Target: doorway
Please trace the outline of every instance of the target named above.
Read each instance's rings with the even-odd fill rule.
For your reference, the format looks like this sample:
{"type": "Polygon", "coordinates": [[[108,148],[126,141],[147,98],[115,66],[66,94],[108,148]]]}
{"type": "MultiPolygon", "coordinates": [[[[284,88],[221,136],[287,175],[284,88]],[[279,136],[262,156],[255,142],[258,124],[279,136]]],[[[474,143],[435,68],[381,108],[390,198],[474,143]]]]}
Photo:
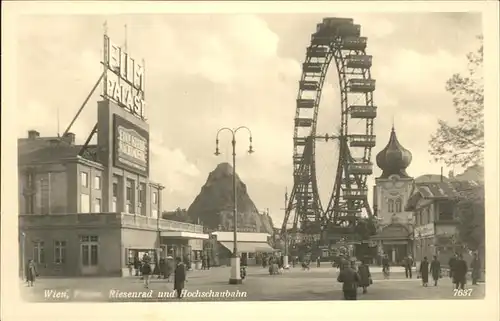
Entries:
{"type": "Polygon", "coordinates": [[[80,270],[82,275],[94,275],[98,273],[99,255],[99,240],[98,236],[81,236],[80,241],[80,270]]]}

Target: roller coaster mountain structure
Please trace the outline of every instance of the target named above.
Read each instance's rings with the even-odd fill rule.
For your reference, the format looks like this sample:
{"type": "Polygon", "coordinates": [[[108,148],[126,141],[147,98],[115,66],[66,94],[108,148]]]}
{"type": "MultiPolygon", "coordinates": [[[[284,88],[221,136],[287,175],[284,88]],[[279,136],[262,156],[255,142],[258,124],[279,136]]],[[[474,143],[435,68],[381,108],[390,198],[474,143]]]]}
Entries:
{"type": "Polygon", "coordinates": [[[377,108],[373,102],[373,93],[375,89],[375,80],[371,78],[372,55],[366,55],[367,37],[361,37],[361,27],[349,18],[325,18],[322,23],[318,24],[316,32],[312,34],[311,42],[306,52],[306,59],[302,66],[302,76],[299,82],[294,128],[293,142],[294,146],[293,165],[294,185],[285,212],[285,216],[281,230],[282,236],[287,237],[287,243],[292,246],[301,239],[312,238],[324,245],[333,240],[344,239],[357,234],[357,227],[363,217],[372,218],[372,212],[368,203],[367,177],[372,174],[371,151],[376,142],[372,127],[377,114],[377,108]],[[317,135],[318,114],[323,86],[332,59],[336,66],[340,91],[340,132],[317,135]],[[326,208],[322,205],[319,197],[316,166],[316,144],[317,140],[328,141],[332,140],[338,144],[338,162],[334,185],[326,208]],[[350,122],[365,123],[364,129],[354,133],[350,122]],[[293,222],[292,229],[288,228],[288,224],[293,222]]]}

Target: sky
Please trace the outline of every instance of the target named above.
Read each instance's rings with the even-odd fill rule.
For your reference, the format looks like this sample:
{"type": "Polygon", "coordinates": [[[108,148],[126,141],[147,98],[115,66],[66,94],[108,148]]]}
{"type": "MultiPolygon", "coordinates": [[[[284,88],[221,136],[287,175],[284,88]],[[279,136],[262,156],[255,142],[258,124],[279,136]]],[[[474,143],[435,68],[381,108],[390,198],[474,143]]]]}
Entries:
{"type": "MultiPolygon", "coordinates": [[[[109,37],[117,44],[124,44],[127,24],[127,46],[131,55],[146,62],[146,112],[151,130],[151,180],[165,185],[163,204],[165,210],[189,207],[212,171],[219,162],[231,162],[231,140],[226,133],[220,136],[220,156],[214,156],[216,131],[222,127],[248,126],[252,130],[254,153],[248,156],[248,134],[242,130],[237,136],[237,173],[247,185],[249,195],[260,211],[268,208],[276,226],[280,226],[284,213],[284,191],[292,188],[293,121],[301,69],[311,34],[322,19],[331,16],[350,17],[360,24],[362,35],[368,37],[367,53],[373,56],[372,76],[377,82],[374,100],[379,109],[374,130],[378,144],[372,151],[372,159],[387,144],[393,123],[401,144],[413,153],[413,160],[406,172],[415,177],[430,173],[439,174],[441,165],[433,162],[428,150],[428,140],[437,127],[438,119],[453,121],[455,116],[451,95],[444,90],[446,80],[467,67],[466,54],[479,46],[476,37],[481,34],[481,15],[477,13],[436,13],[338,14],[326,12],[322,14],[208,15],[51,15],[23,16],[18,21],[17,80],[18,124],[18,137],[26,137],[28,129],[36,129],[44,136],[53,136],[65,129],[100,75],[103,23],[107,21],[109,37]]],[[[319,132],[334,132],[338,125],[340,109],[339,91],[334,67],[330,69],[324,88],[319,115],[319,132]]],[[[318,171],[322,202],[326,201],[333,182],[336,160],[335,143],[318,143],[318,171]]],[[[78,144],[84,142],[96,122],[98,93],[96,92],[72,128],[78,144]]],[[[370,188],[381,171],[375,166],[374,173],[368,180],[370,188]]]]}

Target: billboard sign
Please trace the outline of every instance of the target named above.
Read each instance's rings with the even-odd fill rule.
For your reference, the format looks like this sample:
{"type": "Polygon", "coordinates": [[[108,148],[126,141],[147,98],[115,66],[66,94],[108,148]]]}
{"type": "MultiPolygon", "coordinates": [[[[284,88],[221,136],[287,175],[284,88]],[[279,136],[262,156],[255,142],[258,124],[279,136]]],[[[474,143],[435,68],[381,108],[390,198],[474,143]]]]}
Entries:
{"type": "Polygon", "coordinates": [[[113,163],[115,167],[121,168],[147,177],[149,173],[149,133],[145,130],[119,116],[115,114],[113,121],[113,133],[114,137],[113,142],[113,163]]]}
{"type": "Polygon", "coordinates": [[[112,43],[107,35],[104,35],[104,53],[103,57],[104,75],[103,98],[113,101],[121,107],[140,119],[145,120],[145,97],[144,93],[145,73],[144,62],[140,63],[134,59],[124,50],[120,47],[112,43]]]}

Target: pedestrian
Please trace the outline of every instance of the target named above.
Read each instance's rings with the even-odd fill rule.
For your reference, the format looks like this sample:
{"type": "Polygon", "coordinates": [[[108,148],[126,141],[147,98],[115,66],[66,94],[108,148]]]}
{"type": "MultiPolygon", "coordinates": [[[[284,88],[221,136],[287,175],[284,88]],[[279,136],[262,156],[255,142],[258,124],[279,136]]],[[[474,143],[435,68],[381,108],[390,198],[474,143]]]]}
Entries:
{"type": "Polygon", "coordinates": [[[404,263],[404,265],[406,278],[412,278],[412,274],[413,260],[411,256],[409,255],[405,258],[404,263]]]}
{"type": "Polygon", "coordinates": [[[342,288],[345,300],[357,300],[357,290],[358,284],[360,280],[358,273],[353,268],[355,262],[351,262],[351,266],[345,263],[341,270],[337,279],[338,282],[343,283],[342,288]]]}
{"type": "Polygon", "coordinates": [[[29,259],[27,264],[26,267],[26,280],[28,284],[28,287],[33,287],[34,285],[35,280],[38,275],[37,269],[35,264],[33,260],[31,259],[29,259]]]}
{"type": "Polygon", "coordinates": [[[134,268],[135,272],[135,276],[139,276],[141,267],[141,263],[139,258],[139,254],[136,252],[134,256],[133,263],[134,268]]]}
{"type": "Polygon", "coordinates": [[[159,266],[158,279],[165,278],[164,274],[165,270],[165,266],[166,262],[165,263],[165,258],[161,257],[159,261],[159,266]]]}
{"type": "Polygon", "coordinates": [[[174,271],[175,270],[175,266],[176,264],[174,259],[170,254],[166,256],[165,262],[166,260],[165,269],[164,278],[167,279],[167,282],[170,282],[170,277],[174,271]]]}
{"type": "Polygon", "coordinates": [[[358,268],[359,282],[359,286],[363,288],[363,294],[367,293],[367,289],[372,283],[371,272],[370,274],[369,266],[366,261],[365,262],[364,260],[358,268]]]}
{"type": "Polygon", "coordinates": [[[428,284],[429,263],[426,256],[420,264],[420,268],[419,270],[420,276],[422,279],[422,283],[425,288],[426,286],[427,288],[428,284]]]}
{"type": "Polygon", "coordinates": [[[209,271],[210,269],[210,264],[211,260],[210,259],[210,255],[207,254],[206,259],[206,265],[207,263],[206,267],[209,271]]]}
{"type": "Polygon", "coordinates": [[[437,286],[439,278],[441,277],[441,268],[440,263],[437,258],[437,256],[433,256],[433,260],[430,265],[430,272],[434,281],[434,286],[437,286]]]}
{"type": "Polygon", "coordinates": [[[457,260],[457,256],[458,256],[455,252],[454,255],[450,258],[448,262],[449,270],[449,276],[453,281],[453,276],[455,264],[457,260]]]}
{"type": "Polygon", "coordinates": [[[202,260],[202,265],[201,269],[204,270],[206,270],[207,262],[207,256],[205,255],[203,255],[202,260]]]}
{"type": "Polygon", "coordinates": [[[144,282],[144,287],[147,288],[149,287],[150,280],[150,276],[152,272],[150,260],[149,261],[147,256],[144,260],[143,258],[142,271],[142,275],[144,282]]]}
{"type": "Polygon", "coordinates": [[[472,283],[473,285],[477,285],[477,283],[480,278],[480,274],[481,264],[478,257],[477,253],[474,253],[473,259],[470,265],[470,267],[472,270],[472,283]]]}
{"type": "Polygon", "coordinates": [[[184,288],[186,279],[186,268],[184,264],[183,265],[182,260],[180,257],[176,257],[176,266],[174,274],[174,288],[176,292],[178,300],[182,298],[182,292],[184,288]]]}
{"type": "Polygon", "coordinates": [[[468,271],[467,263],[463,259],[462,255],[460,254],[455,262],[454,265],[453,279],[455,286],[456,289],[460,289],[459,288],[463,290],[465,287],[466,280],[466,276],[468,271]]]}
{"type": "Polygon", "coordinates": [[[382,269],[384,276],[385,279],[389,278],[390,264],[388,256],[385,254],[382,259],[382,269]]]}
{"type": "Polygon", "coordinates": [[[316,260],[317,266],[319,268],[321,264],[321,258],[319,255],[316,260]]]}

